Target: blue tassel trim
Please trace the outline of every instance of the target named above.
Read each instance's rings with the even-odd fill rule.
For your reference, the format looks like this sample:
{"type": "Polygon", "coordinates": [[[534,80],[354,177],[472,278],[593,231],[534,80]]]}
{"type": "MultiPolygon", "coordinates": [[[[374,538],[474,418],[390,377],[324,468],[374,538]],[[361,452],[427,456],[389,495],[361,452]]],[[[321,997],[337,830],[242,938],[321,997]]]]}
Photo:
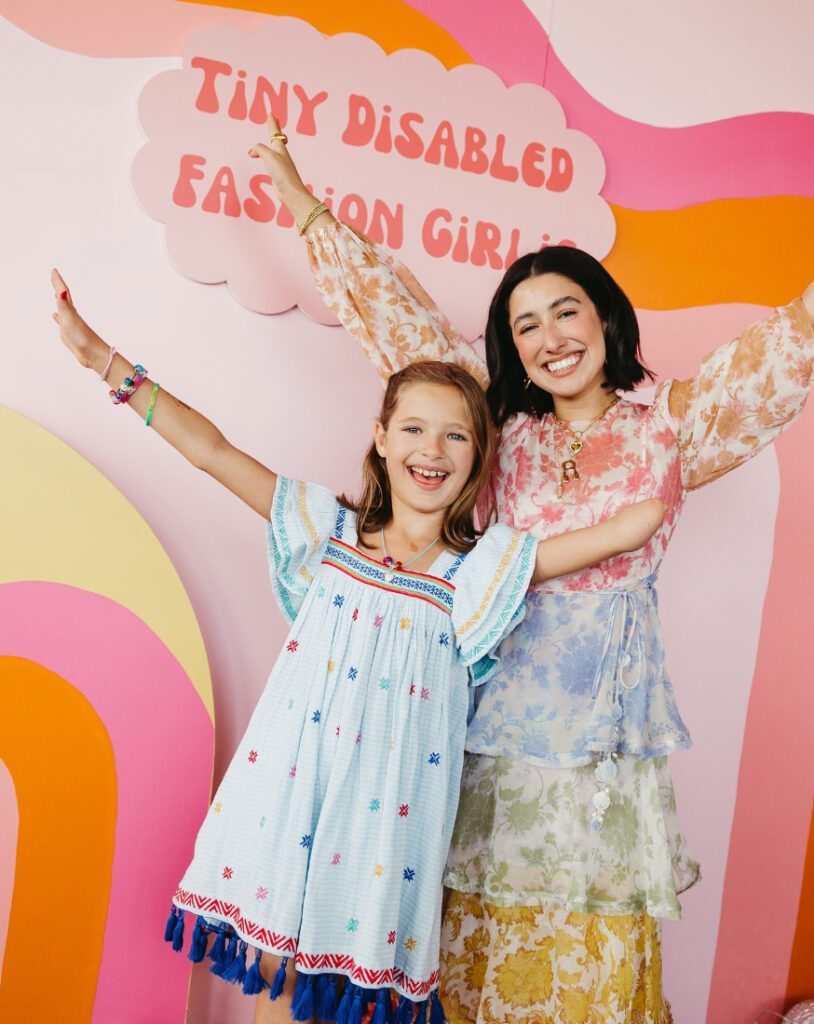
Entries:
{"type": "Polygon", "coordinates": [[[446,1018],[439,997],[438,991],[434,990],[431,995],[430,1000],[430,1024],[446,1024],[446,1018]]]}
{"type": "Polygon", "coordinates": [[[164,942],[172,942],[177,919],[176,915],[179,913],[173,903],[166,923],[164,933],[164,942]]]}
{"type": "Polygon", "coordinates": [[[184,912],[179,909],[172,937],[172,947],[174,951],[179,952],[183,949],[184,925],[184,912]]]}
{"type": "Polygon", "coordinates": [[[315,1000],[315,1015],[319,1021],[335,1021],[337,1016],[336,977],[330,974],[322,974],[317,977],[315,1000]]]}
{"type": "Polygon", "coordinates": [[[253,963],[247,972],[243,984],[243,994],[253,996],[261,993],[269,986],[260,970],[260,962],[262,954],[261,950],[257,948],[255,959],[253,963]]]}
{"type": "Polygon", "coordinates": [[[273,980],[270,990],[270,998],[272,1001],[277,999],[283,991],[286,979],[286,968],[288,961],[288,957],[283,957],[273,980]]]}
{"type": "Polygon", "coordinates": [[[247,975],[246,959],[247,955],[247,942],[240,940],[238,948],[238,952],[234,959],[222,976],[224,980],[230,983],[242,985],[247,975]]]}
{"type": "Polygon", "coordinates": [[[389,1001],[389,990],[385,988],[381,988],[378,992],[375,1001],[376,1005],[370,1020],[370,1024],[387,1024],[387,1004],[389,1001]]]}
{"type": "Polygon", "coordinates": [[[415,1024],[426,1024],[427,1016],[427,1001],[425,1000],[417,1004],[417,1010],[415,1018],[415,1024]]]}
{"type": "Polygon", "coordinates": [[[394,1024],[411,1024],[414,1006],[413,1002],[406,997],[402,995],[399,998],[394,1019],[394,1024]]]}
{"type": "Polygon", "coordinates": [[[226,958],[226,935],[224,930],[218,930],[216,939],[208,955],[213,962],[210,972],[218,976],[222,976],[227,967],[226,958]]]}
{"type": "Polygon", "coordinates": [[[299,974],[291,1006],[291,1018],[296,1021],[311,1021],[314,1015],[317,975],[311,974],[299,974]]]}
{"type": "Polygon", "coordinates": [[[191,941],[188,959],[193,962],[200,962],[205,958],[209,929],[204,918],[199,916],[196,921],[191,941]]]}
{"type": "Polygon", "coordinates": [[[350,1012],[352,1004],[355,987],[347,978],[343,995],[339,1003],[336,1016],[336,1024],[349,1024],[350,1012]]]}

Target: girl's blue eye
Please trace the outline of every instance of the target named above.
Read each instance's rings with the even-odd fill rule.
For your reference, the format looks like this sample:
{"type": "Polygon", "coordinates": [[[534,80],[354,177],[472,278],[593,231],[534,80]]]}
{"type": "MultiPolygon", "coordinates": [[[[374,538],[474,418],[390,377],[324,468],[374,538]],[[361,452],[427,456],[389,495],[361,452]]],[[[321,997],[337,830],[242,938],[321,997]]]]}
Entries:
{"type": "Polygon", "coordinates": [[[404,428],[405,432],[419,432],[420,428],[414,425],[410,426],[408,426],[404,428]]]}
{"type": "Polygon", "coordinates": [[[466,441],[467,439],[465,436],[458,433],[452,433],[448,435],[449,438],[462,441],[466,441]]]}

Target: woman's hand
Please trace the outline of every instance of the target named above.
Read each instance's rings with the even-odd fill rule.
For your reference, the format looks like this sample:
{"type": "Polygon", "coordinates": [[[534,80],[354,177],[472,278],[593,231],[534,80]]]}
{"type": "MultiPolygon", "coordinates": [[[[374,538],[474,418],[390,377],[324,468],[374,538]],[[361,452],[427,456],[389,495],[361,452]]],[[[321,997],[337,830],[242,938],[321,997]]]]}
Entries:
{"type": "Polygon", "coordinates": [[[103,369],[110,351],[109,347],[87,324],[75,309],[67,285],[58,271],[54,269],[51,274],[51,282],[54,290],[56,302],[56,311],[53,315],[53,319],[60,327],[60,339],[82,366],[92,368],[99,372],[103,369]]]}
{"type": "Polygon", "coordinates": [[[665,504],[656,498],[637,502],[623,509],[606,522],[615,533],[619,553],[631,552],[639,549],[647,543],[662,524],[666,509],[665,504]]]}
{"type": "MultiPolygon", "coordinates": [[[[281,134],[279,124],[271,113],[268,119],[269,139],[268,143],[258,143],[249,150],[249,156],[262,160],[269,175],[278,198],[289,210],[297,223],[301,223],[318,204],[319,200],[308,190],[302,180],[285,142],[273,136],[281,134]]],[[[331,216],[325,212],[313,222],[321,224],[331,216]]]]}

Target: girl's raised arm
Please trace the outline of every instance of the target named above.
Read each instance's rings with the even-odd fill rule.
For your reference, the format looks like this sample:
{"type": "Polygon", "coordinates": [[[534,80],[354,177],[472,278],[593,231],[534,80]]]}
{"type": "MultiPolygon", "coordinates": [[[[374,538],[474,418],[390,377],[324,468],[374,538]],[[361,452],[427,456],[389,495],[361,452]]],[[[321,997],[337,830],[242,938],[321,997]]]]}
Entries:
{"type": "Polygon", "coordinates": [[[647,543],[662,523],[665,512],[665,505],[655,498],[632,504],[601,523],[544,540],[537,545],[536,566],[531,582],[536,583],[584,569],[606,559],[641,548],[647,543]]]}
{"type": "MultiPolygon", "coordinates": [[[[212,476],[265,518],[269,518],[276,482],[276,474],[248,455],[230,444],[213,423],[146,377],[126,401],[129,406],[193,465],[212,476]]],[[[106,380],[107,389],[118,390],[127,378],[137,380],[136,367],[113,349],[89,327],[76,310],[66,285],[58,271],[54,270],[52,276],[57,308],[53,318],[60,328],[60,338],[81,365],[92,369],[106,380]]]]}
{"type": "Polygon", "coordinates": [[[269,117],[270,144],[257,144],[248,152],[263,161],[279,198],[287,207],[305,235],[314,279],[324,301],[350,333],[361,342],[364,351],[384,383],[394,373],[417,359],[435,359],[455,362],[465,368],[486,387],[487,380],[486,364],[463,336],[456,331],[408,269],[394,260],[392,256],[324,211],[309,219],[321,204],[304,185],[273,117],[269,117]]]}

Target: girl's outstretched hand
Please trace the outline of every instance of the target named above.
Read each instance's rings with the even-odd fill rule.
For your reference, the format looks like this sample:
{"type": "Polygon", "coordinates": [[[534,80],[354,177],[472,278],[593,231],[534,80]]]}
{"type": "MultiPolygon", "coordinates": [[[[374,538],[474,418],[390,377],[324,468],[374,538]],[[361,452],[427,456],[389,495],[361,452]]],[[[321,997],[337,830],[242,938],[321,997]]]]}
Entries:
{"type": "Polygon", "coordinates": [[[60,328],[60,339],[82,366],[96,368],[99,362],[104,363],[110,350],[108,346],[87,324],[75,309],[70,293],[64,280],[55,268],[51,274],[51,282],[55,293],[56,309],[52,317],[60,328]]]}
{"type": "Polygon", "coordinates": [[[297,222],[302,222],[319,202],[306,187],[291,156],[286,142],[272,136],[282,135],[278,121],[271,113],[268,118],[269,142],[255,144],[248,152],[251,157],[262,160],[269,175],[278,198],[289,210],[297,222]]]}
{"type": "Polygon", "coordinates": [[[655,499],[651,499],[637,502],[628,506],[607,521],[614,531],[620,552],[632,552],[644,546],[652,537],[661,525],[664,519],[666,508],[662,501],[655,499]]]}

